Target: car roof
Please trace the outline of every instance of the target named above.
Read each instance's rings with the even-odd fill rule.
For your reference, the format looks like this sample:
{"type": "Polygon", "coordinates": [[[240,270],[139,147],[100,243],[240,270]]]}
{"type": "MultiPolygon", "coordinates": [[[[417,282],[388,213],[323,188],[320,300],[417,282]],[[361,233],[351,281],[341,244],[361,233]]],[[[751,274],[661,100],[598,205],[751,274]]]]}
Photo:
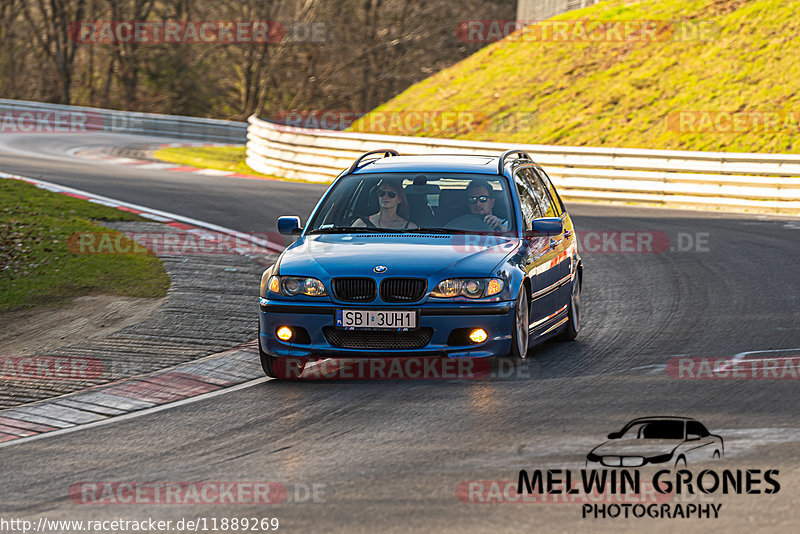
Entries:
{"type": "Polygon", "coordinates": [[[488,174],[497,175],[497,167],[498,157],[494,156],[464,155],[435,155],[403,156],[397,156],[373,159],[363,163],[351,174],[365,174],[387,172],[440,172],[488,174]]]}
{"type": "Polygon", "coordinates": [[[628,422],[626,426],[630,424],[649,421],[659,420],[671,420],[689,422],[689,421],[696,422],[698,421],[693,418],[677,416],[651,416],[649,417],[645,417],[634,419],[628,422]]]}

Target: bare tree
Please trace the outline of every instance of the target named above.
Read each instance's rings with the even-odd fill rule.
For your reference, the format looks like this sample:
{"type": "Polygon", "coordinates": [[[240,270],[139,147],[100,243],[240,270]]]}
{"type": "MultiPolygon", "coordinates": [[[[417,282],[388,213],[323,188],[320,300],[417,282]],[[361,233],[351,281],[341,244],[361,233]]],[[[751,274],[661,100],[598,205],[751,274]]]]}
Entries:
{"type": "Polygon", "coordinates": [[[78,43],[73,34],[74,25],[83,19],[86,4],[85,0],[36,0],[35,2],[25,3],[24,16],[30,25],[31,33],[41,50],[55,65],[59,83],[57,98],[60,103],[69,104],[71,100],[71,88],[73,73],[73,64],[78,43]]]}
{"type": "Polygon", "coordinates": [[[242,119],[255,112],[269,117],[288,110],[319,110],[368,111],[418,81],[476,51],[486,43],[465,43],[458,38],[456,28],[460,20],[473,19],[513,19],[517,0],[432,0],[425,2],[414,0],[0,0],[0,95],[148,111],[242,119]],[[271,21],[289,32],[282,41],[273,32],[271,42],[138,44],[135,40],[105,43],[79,42],[70,31],[82,19],[109,22],[136,21],[162,22],[235,21],[271,21]]]}
{"type": "Polygon", "coordinates": [[[21,0],[7,0],[0,5],[0,43],[4,43],[0,50],[0,91],[11,98],[18,98],[22,92],[18,88],[26,86],[24,68],[26,61],[27,49],[17,34],[17,23],[21,16],[22,4],[21,0]]]}
{"type": "MultiPolygon", "coordinates": [[[[112,49],[119,68],[119,76],[121,83],[123,100],[126,108],[132,108],[136,106],[140,71],[140,64],[139,43],[134,39],[121,41],[114,39],[112,49]]],[[[127,21],[146,21],[151,14],[155,0],[109,0],[111,11],[111,20],[116,22],[127,21]]]]}

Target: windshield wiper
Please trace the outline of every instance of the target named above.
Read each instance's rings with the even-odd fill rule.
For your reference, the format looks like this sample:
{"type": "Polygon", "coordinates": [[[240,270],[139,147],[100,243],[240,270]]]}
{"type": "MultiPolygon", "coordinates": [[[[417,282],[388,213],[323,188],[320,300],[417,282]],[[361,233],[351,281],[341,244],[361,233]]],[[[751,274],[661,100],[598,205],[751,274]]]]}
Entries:
{"type": "Polygon", "coordinates": [[[444,228],[419,228],[411,230],[405,230],[409,233],[423,233],[446,234],[464,234],[468,233],[467,231],[458,229],[444,228]]]}
{"type": "Polygon", "coordinates": [[[396,233],[397,230],[385,228],[357,227],[333,227],[331,228],[322,228],[314,230],[308,232],[308,234],[324,234],[347,233],[396,233]]]}
{"type": "Polygon", "coordinates": [[[501,232],[474,230],[470,230],[447,228],[418,228],[420,229],[406,230],[406,232],[415,233],[425,233],[448,234],[477,235],[489,235],[507,237],[513,237],[513,233],[507,231],[501,232]]]}

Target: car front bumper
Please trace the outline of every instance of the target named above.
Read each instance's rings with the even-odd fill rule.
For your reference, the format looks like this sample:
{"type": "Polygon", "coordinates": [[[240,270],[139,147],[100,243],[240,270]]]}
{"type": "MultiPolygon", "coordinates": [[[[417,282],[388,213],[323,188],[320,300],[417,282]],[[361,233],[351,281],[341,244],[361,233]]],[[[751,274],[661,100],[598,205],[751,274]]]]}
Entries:
{"type": "Polygon", "coordinates": [[[511,347],[513,323],[513,302],[465,303],[438,303],[404,307],[380,305],[339,305],[329,302],[292,302],[260,298],[260,339],[263,350],[272,356],[305,358],[320,357],[356,358],[361,357],[440,356],[455,358],[501,356],[508,354],[511,347]],[[349,348],[333,345],[322,329],[334,329],[334,316],[337,309],[368,309],[419,310],[419,329],[432,329],[430,341],[422,347],[396,349],[383,347],[349,348]],[[488,334],[486,341],[478,344],[449,344],[451,332],[455,329],[466,329],[483,328],[488,334]],[[304,328],[308,335],[307,343],[284,342],[276,338],[276,330],[282,326],[304,328]]]}

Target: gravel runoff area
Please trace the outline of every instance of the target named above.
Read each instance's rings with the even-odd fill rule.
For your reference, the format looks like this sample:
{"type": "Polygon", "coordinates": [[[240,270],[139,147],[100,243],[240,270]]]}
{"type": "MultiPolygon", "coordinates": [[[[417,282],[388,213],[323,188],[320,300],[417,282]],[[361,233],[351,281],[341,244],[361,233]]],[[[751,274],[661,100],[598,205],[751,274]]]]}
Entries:
{"type": "MultiPolygon", "coordinates": [[[[171,286],[162,307],[137,324],[126,327],[102,337],[48,350],[37,351],[23,358],[14,358],[8,365],[20,365],[36,378],[19,379],[19,374],[10,377],[6,371],[0,379],[0,408],[7,408],[66,394],[90,387],[163,369],[229,349],[254,340],[257,335],[257,301],[260,276],[264,268],[275,256],[249,257],[238,253],[174,255],[158,253],[171,279],[171,286]]],[[[122,232],[150,233],[183,232],[173,227],[153,222],[122,222],[104,224],[122,232]]]]}

